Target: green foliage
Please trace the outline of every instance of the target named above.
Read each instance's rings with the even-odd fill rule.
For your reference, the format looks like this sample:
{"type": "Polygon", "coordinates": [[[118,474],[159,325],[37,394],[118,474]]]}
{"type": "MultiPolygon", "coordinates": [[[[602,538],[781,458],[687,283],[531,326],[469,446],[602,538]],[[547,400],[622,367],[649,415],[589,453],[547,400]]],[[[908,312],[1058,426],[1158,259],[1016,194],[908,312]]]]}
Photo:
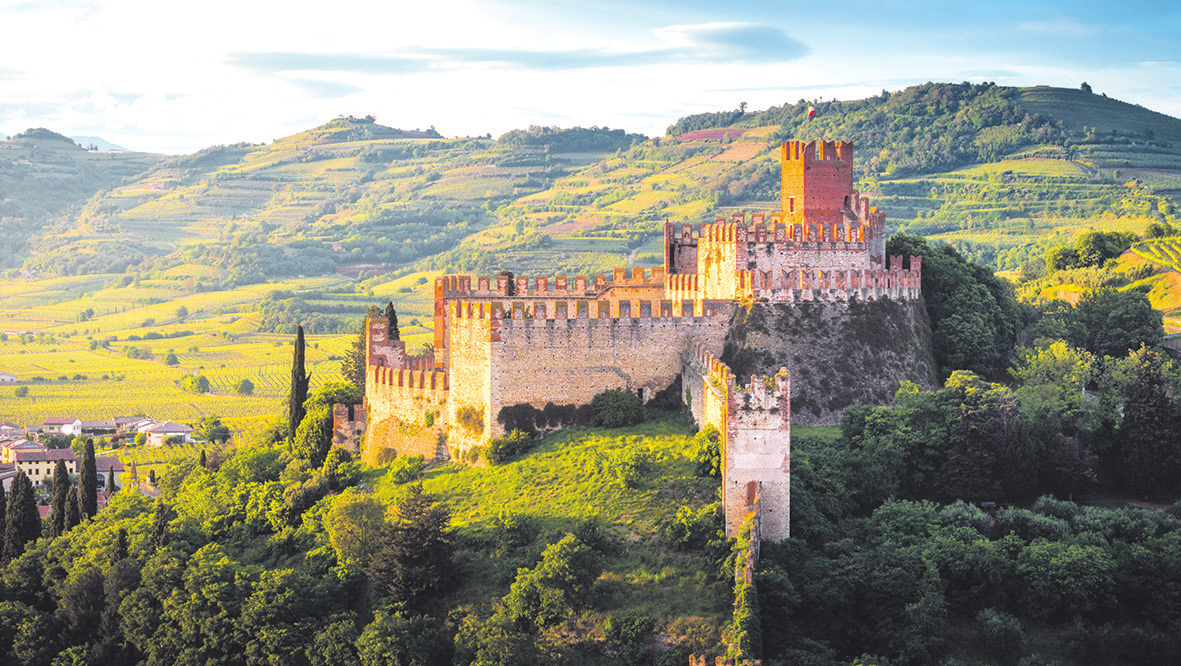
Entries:
{"type": "Polygon", "coordinates": [[[181,388],[191,393],[202,394],[210,392],[211,386],[208,378],[203,375],[186,375],[181,381],[181,388]]]}
{"type": "Polygon", "coordinates": [[[29,394],[29,386],[18,386],[14,391],[14,396],[20,398],[27,397],[29,394]]]}
{"type": "Polygon", "coordinates": [[[396,603],[405,603],[409,608],[425,603],[431,593],[444,584],[451,572],[452,547],[449,532],[450,513],[434,495],[424,492],[421,484],[413,484],[398,503],[397,519],[386,525],[380,538],[381,548],[372,554],[366,571],[376,587],[396,603]]]}
{"type": "Polygon", "coordinates": [[[597,426],[612,428],[624,427],[641,423],[645,417],[643,404],[638,396],[628,391],[621,389],[609,389],[594,396],[591,403],[592,422],[597,426]]]}
{"type": "Polygon", "coordinates": [[[249,396],[253,395],[254,389],[254,384],[248,379],[244,378],[235,384],[234,389],[235,393],[240,396],[249,396]]]}
{"type": "Polygon", "coordinates": [[[333,416],[331,407],[322,405],[315,405],[309,409],[295,432],[291,445],[292,454],[297,458],[307,461],[313,468],[322,467],[332,443],[333,431],[333,416]]]}
{"type": "Polygon", "coordinates": [[[516,578],[505,601],[509,616],[518,623],[539,628],[550,626],[563,620],[576,610],[585,606],[587,593],[591,584],[600,575],[601,567],[597,553],[572,534],[568,534],[562,539],[546,548],[538,565],[532,569],[519,569],[516,578]]]}
{"type": "Polygon", "coordinates": [[[958,251],[947,245],[932,247],[921,237],[894,234],[887,242],[887,255],[922,256],[922,288],[933,331],[934,351],[941,378],[945,378],[955,370],[968,370],[986,377],[996,377],[1006,369],[1008,355],[1015,341],[1021,317],[1016,301],[1010,289],[987,268],[967,262],[958,251]]]}
{"type": "Polygon", "coordinates": [[[1174,402],[1176,387],[1170,385],[1171,365],[1163,356],[1142,346],[1129,357],[1134,372],[1127,394],[1120,434],[1120,469],[1124,484],[1130,491],[1144,495],[1170,492],[1178,486],[1178,476],[1181,472],[1181,439],[1178,435],[1178,414],[1174,402]]]}
{"type": "Polygon", "coordinates": [[[38,538],[41,533],[41,522],[31,482],[23,471],[18,471],[11,484],[6,506],[2,561],[7,563],[21,556],[29,542],[38,538]]]}
{"type": "Polygon", "coordinates": [[[420,455],[413,456],[400,456],[394,459],[387,468],[388,478],[394,483],[398,485],[419,481],[423,478],[426,462],[424,456],[420,455]]]}
{"type": "Polygon", "coordinates": [[[721,478],[722,454],[720,446],[720,434],[714,425],[710,424],[696,434],[693,439],[693,446],[691,459],[696,465],[695,472],[698,476],[714,478],[721,478]]]}
{"type": "Polygon", "coordinates": [[[55,464],[52,480],[53,490],[51,506],[49,537],[57,537],[66,532],[65,519],[66,507],[70,491],[72,485],[64,461],[59,459],[55,464]]]}
{"type": "Polygon", "coordinates": [[[400,612],[389,612],[379,608],[371,624],[367,625],[356,642],[359,663],[363,666],[386,666],[390,664],[404,664],[416,666],[451,666],[451,642],[439,628],[420,617],[412,617],[400,612]]]}
{"type": "Polygon", "coordinates": [[[200,434],[201,437],[210,442],[218,442],[224,445],[232,436],[229,427],[223,424],[219,415],[211,414],[202,419],[197,425],[196,429],[200,434]]]}
{"type": "Polygon", "coordinates": [[[1024,633],[1018,618],[993,608],[988,608],[979,612],[976,616],[977,635],[983,651],[1002,666],[1011,666],[1017,662],[1024,648],[1024,633]]]}
{"type": "Polygon", "coordinates": [[[672,520],[662,521],[659,527],[662,537],[669,545],[682,550],[695,550],[703,548],[712,542],[724,540],[724,511],[719,501],[694,510],[691,506],[680,506],[672,520]]]}
{"type": "MultiPolygon", "coordinates": [[[[305,369],[305,349],[304,332],[302,326],[297,326],[294,346],[290,388],[287,401],[288,423],[288,434],[294,439],[305,415],[305,406],[310,378],[305,369]]],[[[316,449],[314,442],[304,442],[313,445],[308,452],[309,454],[316,449]]]]}
{"type": "Polygon", "coordinates": [[[362,466],[359,462],[354,460],[352,454],[346,450],[338,447],[331,447],[326,456],[322,470],[324,476],[333,490],[338,491],[354,485],[361,479],[362,466]]]}
{"type": "Polygon", "coordinates": [[[353,562],[361,568],[367,567],[371,557],[382,547],[380,539],[384,532],[386,507],[373,496],[350,489],[335,499],[324,523],[329,538],[339,562],[353,562]]]}
{"type": "Polygon", "coordinates": [[[84,519],[92,517],[98,512],[97,497],[97,473],[94,448],[92,440],[87,440],[79,470],[79,493],[80,501],[79,508],[84,519]]]}
{"type": "Polygon", "coordinates": [[[505,436],[491,439],[487,447],[486,455],[488,462],[495,465],[501,464],[511,458],[526,452],[530,449],[532,442],[532,437],[526,432],[519,430],[514,430],[505,436]]]}
{"type": "Polygon", "coordinates": [[[654,464],[649,451],[645,447],[633,446],[618,451],[613,457],[611,464],[617,478],[625,487],[634,488],[639,487],[652,471],[654,464]]]}
{"type": "Polygon", "coordinates": [[[459,425],[473,433],[481,433],[484,429],[483,410],[473,406],[466,405],[459,408],[456,413],[456,419],[459,425]]]}
{"type": "Polygon", "coordinates": [[[515,149],[532,148],[554,153],[581,152],[614,152],[620,149],[626,149],[634,142],[644,140],[645,136],[638,134],[628,134],[624,130],[594,127],[588,128],[577,127],[566,129],[555,127],[530,126],[527,130],[511,130],[497,139],[499,145],[515,149]]]}

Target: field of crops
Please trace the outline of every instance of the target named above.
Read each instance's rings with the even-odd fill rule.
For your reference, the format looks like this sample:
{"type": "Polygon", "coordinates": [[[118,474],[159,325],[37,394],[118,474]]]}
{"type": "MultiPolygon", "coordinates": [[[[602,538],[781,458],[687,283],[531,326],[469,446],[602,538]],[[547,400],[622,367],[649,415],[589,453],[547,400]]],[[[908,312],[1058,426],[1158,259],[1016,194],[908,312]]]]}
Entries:
{"type": "Polygon", "coordinates": [[[1175,271],[1181,272],[1181,239],[1175,238],[1147,240],[1132,247],[1132,252],[1152,262],[1166,266],[1175,271]]]}

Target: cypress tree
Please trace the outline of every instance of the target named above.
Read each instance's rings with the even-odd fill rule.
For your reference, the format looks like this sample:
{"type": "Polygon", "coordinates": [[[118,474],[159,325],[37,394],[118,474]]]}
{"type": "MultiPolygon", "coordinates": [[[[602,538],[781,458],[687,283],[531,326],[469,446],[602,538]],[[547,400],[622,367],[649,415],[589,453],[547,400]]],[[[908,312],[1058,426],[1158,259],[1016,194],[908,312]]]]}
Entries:
{"type": "Polygon", "coordinates": [[[116,472],[112,469],[108,469],[106,476],[106,493],[108,500],[117,492],[118,488],[115,480],[116,472]]]}
{"type": "Polygon", "coordinates": [[[51,514],[50,537],[56,537],[65,533],[66,507],[71,487],[68,471],[66,469],[64,460],[60,459],[56,462],[53,474],[53,491],[51,503],[51,514]]]}
{"type": "Polygon", "coordinates": [[[97,473],[93,441],[87,440],[85,447],[82,468],[79,475],[80,499],[79,509],[82,516],[89,518],[94,516],[97,512],[97,473]]]}
{"type": "MultiPolygon", "coordinates": [[[[7,498],[2,482],[0,485],[0,520],[6,520],[7,498]]],[[[3,545],[2,539],[0,539],[0,557],[2,557],[3,545]]]]}
{"type": "Polygon", "coordinates": [[[32,483],[23,471],[18,471],[11,484],[12,495],[8,500],[5,524],[3,559],[8,562],[20,556],[29,542],[38,538],[41,534],[41,522],[35,499],[32,483]]]}
{"type": "Polygon", "coordinates": [[[400,334],[396,312],[392,301],[389,301],[385,310],[385,315],[388,322],[388,330],[389,340],[400,340],[400,334]]]}
{"type": "Polygon", "coordinates": [[[67,532],[74,527],[80,524],[82,514],[80,492],[78,486],[73,486],[70,490],[67,502],[65,517],[65,531],[67,532]]]}
{"type": "Polygon", "coordinates": [[[304,403],[307,398],[307,394],[310,377],[305,371],[305,351],[304,332],[301,324],[297,327],[293,358],[291,386],[288,401],[288,436],[293,438],[305,414],[304,403]]]}
{"type": "Polygon", "coordinates": [[[117,531],[115,541],[112,548],[111,562],[113,564],[128,557],[127,531],[121,527],[117,531]]]}
{"type": "Polygon", "coordinates": [[[1164,494],[1171,490],[1181,466],[1181,452],[1176,434],[1176,424],[1166,380],[1167,373],[1165,359],[1159,354],[1143,346],[1129,357],[1134,373],[1128,392],[1120,434],[1120,468],[1125,488],[1139,495],[1164,494]]]}
{"type": "Polygon", "coordinates": [[[200,467],[204,469],[208,468],[207,456],[206,452],[203,448],[200,453],[199,462],[200,467]]]}
{"type": "Polygon", "coordinates": [[[163,502],[158,500],[154,510],[152,530],[149,536],[148,544],[149,550],[153,552],[167,543],[169,522],[173,519],[171,509],[163,502]]]}

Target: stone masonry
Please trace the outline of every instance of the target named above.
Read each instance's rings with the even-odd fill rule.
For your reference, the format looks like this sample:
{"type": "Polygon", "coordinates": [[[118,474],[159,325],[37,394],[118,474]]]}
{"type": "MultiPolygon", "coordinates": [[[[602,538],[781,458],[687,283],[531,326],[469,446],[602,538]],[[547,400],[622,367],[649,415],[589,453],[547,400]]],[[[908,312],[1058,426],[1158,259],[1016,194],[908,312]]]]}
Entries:
{"type": "Polygon", "coordinates": [[[526,403],[540,410],[547,403],[586,404],[600,391],[617,388],[635,392],[646,402],[681,376],[683,396],[699,426],[715,425],[721,435],[727,534],[731,537],[753,510],[763,538],[778,540],[789,537],[790,489],[790,382],[786,370],[741,385],[719,359],[735,304],[754,301],[790,304],[817,301],[835,304],[883,299],[907,301],[920,299],[921,259],[913,256],[906,271],[900,257],[885,258],[885,216],[854,190],[851,142],[783,143],[781,211],[773,213],[736,214],[697,226],[665,224],[665,266],[615,270],[611,276],[445,276],[435,279],[434,353],[409,357],[402,342],[389,340],[384,319],[371,319],[367,325],[366,419],[340,412],[341,435],[363,419],[368,428],[366,448],[382,447],[439,458],[461,456],[505,432],[497,417],[505,407],[526,403]]]}

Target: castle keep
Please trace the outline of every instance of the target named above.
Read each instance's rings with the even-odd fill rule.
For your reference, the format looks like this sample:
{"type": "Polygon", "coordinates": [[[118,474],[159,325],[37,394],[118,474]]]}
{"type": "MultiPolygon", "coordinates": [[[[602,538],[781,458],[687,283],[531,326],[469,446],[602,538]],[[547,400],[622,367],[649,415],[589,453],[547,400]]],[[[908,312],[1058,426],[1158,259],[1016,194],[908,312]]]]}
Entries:
{"type": "MultiPolygon", "coordinates": [[[[443,276],[434,283],[434,351],[424,356],[407,356],[403,342],[390,340],[384,319],[369,320],[365,403],[370,445],[443,459],[461,455],[505,433],[501,410],[515,405],[586,404],[599,392],[614,388],[629,390],[647,401],[682,377],[682,397],[700,426],[715,425],[721,436],[727,535],[732,535],[752,515],[764,539],[780,540],[789,536],[791,384],[786,369],[738,381],[721,358],[736,307],[742,303],[774,303],[796,308],[806,303],[828,303],[838,307],[875,300],[912,301],[920,297],[921,259],[912,256],[906,271],[900,257],[885,258],[885,217],[853,188],[853,147],[850,142],[782,143],[782,206],[778,212],[735,213],[698,226],[665,224],[664,267],[617,269],[609,276],[443,276]]],[[[356,424],[361,418],[341,412],[342,424],[356,424]]]]}

